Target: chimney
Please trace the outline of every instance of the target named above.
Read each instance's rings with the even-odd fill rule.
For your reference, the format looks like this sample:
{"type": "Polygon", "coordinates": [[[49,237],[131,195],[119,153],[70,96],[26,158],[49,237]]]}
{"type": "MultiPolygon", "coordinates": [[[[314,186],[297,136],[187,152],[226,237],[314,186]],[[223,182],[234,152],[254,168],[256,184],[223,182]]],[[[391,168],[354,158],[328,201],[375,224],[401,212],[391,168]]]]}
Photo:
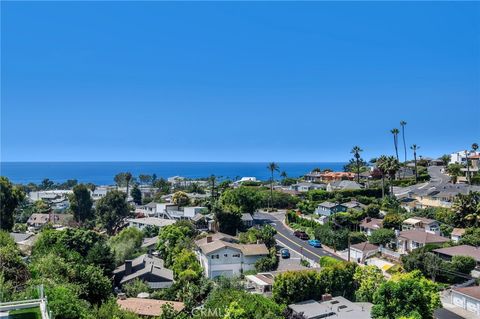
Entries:
{"type": "Polygon", "coordinates": [[[366,222],[371,222],[371,217],[366,217],[366,222]]]}
{"type": "Polygon", "coordinates": [[[125,274],[123,275],[127,276],[131,274],[132,272],[132,260],[126,260],[125,263],[125,274]]]}
{"type": "Polygon", "coordinates": [[[332,299],[332,295],[330,294],[323,294],[322,297],[322,301],[328,301],[332,299]]]}
{"type": "Polygon", "coordinates": [[[207,243],[209,243],[213,242],[213,240],[212,236],[207,236],[206,239],[207,239],[207,243]]]}

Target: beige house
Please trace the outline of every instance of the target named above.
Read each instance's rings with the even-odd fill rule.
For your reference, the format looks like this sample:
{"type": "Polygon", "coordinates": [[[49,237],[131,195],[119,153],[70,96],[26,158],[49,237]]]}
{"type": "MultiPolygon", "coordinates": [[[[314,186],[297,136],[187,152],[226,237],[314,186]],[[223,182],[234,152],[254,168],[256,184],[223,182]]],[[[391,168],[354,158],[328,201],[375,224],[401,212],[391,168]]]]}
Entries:
{"type": "Polygon", "coordinates": [[[440,226],[438,221],[432,219],[421,217],[413,217],[406,219],[402,224],[402,230],[406,231],[407,230],[419,230],[438,235],[440,235],[440,226]]]}
{"type": "Polygon", "coordinates": [[[431,233],[420,230],[409,230],[400,232],[397,238],[397,245],[399,253],[407,253],[412,251],[415,249],[423,247],[427,244],[439,243],[444,243],[449,241],[449,238],[444,237],[431,233]]]}

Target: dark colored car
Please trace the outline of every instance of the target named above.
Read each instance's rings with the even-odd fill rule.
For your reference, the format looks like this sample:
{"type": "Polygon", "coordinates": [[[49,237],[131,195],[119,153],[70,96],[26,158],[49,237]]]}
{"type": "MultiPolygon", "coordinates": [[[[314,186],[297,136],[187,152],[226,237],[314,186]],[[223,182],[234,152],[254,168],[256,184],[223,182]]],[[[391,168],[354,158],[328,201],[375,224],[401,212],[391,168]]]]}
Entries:
{"type": "Polygon", "coordinates": [[[285,259],[290,258],[290,253],[288,249],[281,249],[280,254],[281,252],[281,257],[285,259]]]}
{"type": "Polygon", "coordinates": [[[303,240],[308,240],[309,238],[309,236],[303,231],[298,231],[298,230],[294,232],[294,236],[295,236],[303,240]]]}

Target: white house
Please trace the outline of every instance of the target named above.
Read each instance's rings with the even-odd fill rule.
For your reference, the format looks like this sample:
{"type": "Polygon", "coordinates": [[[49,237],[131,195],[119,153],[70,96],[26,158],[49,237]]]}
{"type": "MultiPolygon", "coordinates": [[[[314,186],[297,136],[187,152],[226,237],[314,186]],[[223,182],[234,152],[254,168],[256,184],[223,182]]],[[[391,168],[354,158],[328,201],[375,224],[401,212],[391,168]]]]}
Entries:
{"type": "Polygon", "coordinates": [[[363,242],[361,243],[355,244],[350,246],[350,259],[355,261],[359,263],[364,261],[366,259],[376,254],[379,250],[379,246],[372,244],[368,242],[363,242]]]}
{"type": "Polygon", "coordinates": [[[453,288],[451,294],[451,300],[452,304],[456,306],[464,309],[480,317],[480,286],[472,286],[474,287],[453,288]]]}
{"type": "Polygon", "coordinates": [[[44,191],[33,191],[28,194],[29,199],[32,201],[42,200],[47,201],[51,201],[59,199],[65,200],[68,199],[68,195],[73,193],[73,191],[71,190],[46,190],[44,191]]]}
{"type": "Polygon", "coordinates": [[[219,233],[208,236],[195,242],[197,249],[197,256],[205,272],[205,276],[211,279],[216,277],[223,276],[228,277],[239,276],[244,272],[250,270],[254,270],[256,261],[264,257],[268,256],[269,252],[265,244],[238,244],[232,236],[219,233]]]}
{"type": "Polygon", "coordinates": [[[137,218],[127,219],[128,224],[129,222],[129,227],[135,227],[141,230],[148,226],[155,226],[161,228],[170,225],[174,224],[176,221],[171,219],[165,219],[153,217],[147,217],[145,218],[137,218]]]}
{"type": "Polygon", "coordinates": [[[463,228],[454,228],[452,232],[451,233],[451,240],[456,243],[457,243],[461,240],[465,233],[465,229],[463,228]]]}
{"type": "Polygon", "coordinates": [[[468,157],[473,156],[479,155],[480,154],[479,152],[471,151],[470,152],[463,150],[461,151],[455,152],[450,155],[450,164],[466,164],[466,154],[468,153],[468,157]]]}
{"type": "Polygon", "coordinates": [[[307,182],[300,182],[302,183],[297,183],[290,186],[290,190],[292,190],[300,192],[307,192],[311,190],[324,189],[326,189],[326,184],[319,184],[307,182]]]}
{"type": "Polygon", "coordinates": [[[439,235],[440,235],[440,227],[439,222],[435,220],[422,217],[413,217],[406,219],[402,224],[402,230],[406,231],[407,230],[419,230],[424,231],[428,233],[439,235]]]}

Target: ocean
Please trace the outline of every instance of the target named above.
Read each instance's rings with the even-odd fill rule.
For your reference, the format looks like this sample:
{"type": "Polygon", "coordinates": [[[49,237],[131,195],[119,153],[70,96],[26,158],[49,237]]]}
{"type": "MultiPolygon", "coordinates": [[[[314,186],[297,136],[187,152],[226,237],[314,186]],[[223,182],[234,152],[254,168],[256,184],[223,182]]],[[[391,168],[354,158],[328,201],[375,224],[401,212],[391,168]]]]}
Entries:
{"type": "MultiPolygon", "coordinates": [[[[179,175],[188,178],[198,178],[207,177],[213,174],[222,179],[234,179],[249,176],[253,176],[260,180],[268,180],[270,176],[266,162],[0,162],[0,175],[8,177],[13,183],[26,184],[30,182],[39,183],[46,177],[55,182],[63,182],[69,179],[75,179],[84,183],[90,182],[99,185],[109,185],[114,184],[113,177],[120,172],[130,172],[135,176],[142,174],[156,174],[158,178],[166,178],[179,175]]],[[[289,163],[278,163],[281,171],[285,171],[289,177],[300,177],[315,168],[324,169],[328,168],[337,171],[343,170],[344,163],[335,162],[301,163],[287,162],[289,163]]],[[[278,171],[275,178],[280,178],[278,171]]]]}

